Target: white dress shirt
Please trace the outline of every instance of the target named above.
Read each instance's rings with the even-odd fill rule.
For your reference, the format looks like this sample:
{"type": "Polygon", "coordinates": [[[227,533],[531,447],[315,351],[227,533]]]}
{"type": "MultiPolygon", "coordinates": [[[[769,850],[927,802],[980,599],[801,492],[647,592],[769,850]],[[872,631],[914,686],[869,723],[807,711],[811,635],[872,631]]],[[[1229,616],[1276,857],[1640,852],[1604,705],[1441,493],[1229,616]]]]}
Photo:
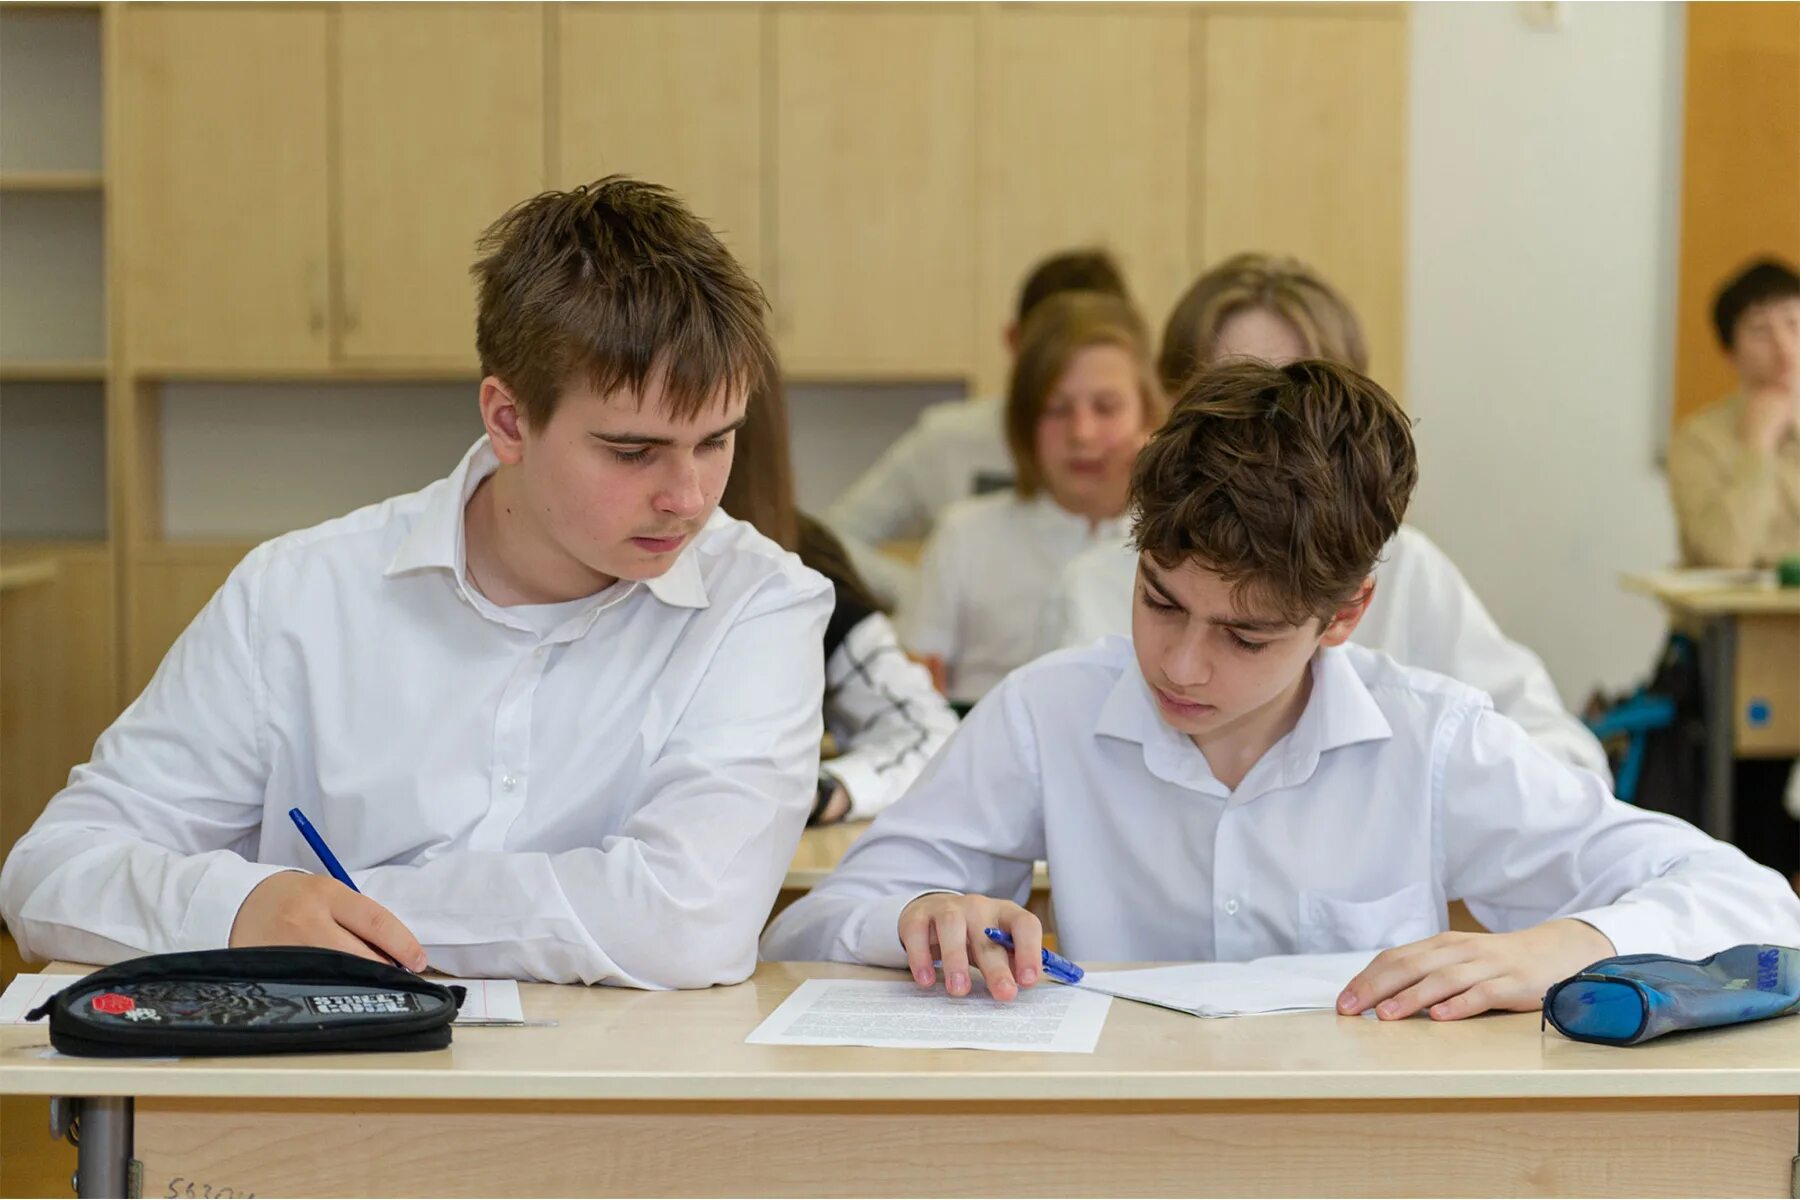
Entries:
{"type": "Polygon", "coordinates": [[[958,720],[943,697],[937,693],[927,670],[907,657],[887,616],[876,611],[853,626],[826,662],[825,721],[841,753],[821,764],[821,773],[843,785],[852,803],[846,819],[867,820],[887,808],[907,790],[957,728],[958,720]]]}
{"type": "Polygon", "coordinates": [[[1071,562],[1091,547],[1121,545],[1128,526],[1123,516],[1094,525],[1086,518],[1067,511],[1043,493],[1027,501],[1010,491],[957,502],[943,513],[921,559],[918,591],[902,617],[905,644],[916,653],[941,655],[945,662],[951,699],[970,704],[1038,653],[1039,613],[1071,562]]]}
{"type": "Polygon", "coordinates": [[[689,988],[742,980],[754,967],[756,939],[792,857],[815,791],[821,730],[822,632],[832,606],[829,584],[744,523],[718,513],[660,579],[612,584],[544,633],[469,586],[464,559],[464,505],[497,461],[484,438],[446,480],[262,545],[247,557],[172,648],[153,679],[14,849],[0,876],[0,908],[26,954],[89,961],[226,945],[238,908],[257,883],[286,868],[322,869],[286,814],[300,806],[365,893],[394,912],[427,948],[432,966],[452,974],[689,988]]]}
{"type": "Polygon", "coordinates": [[[1800,945],[1800,901],[1783,878],[1676,819],[1614,800],[1598,776],[1556,762],[1472,688],[1357,646],[1323,650],[1313,660],[1313,690],[1296,727],[1262,756],[1234,791],[1221,784],[1194,743],[1162,720],[1126,639],[1113,637],[1086,648],[1059,652],[1013,674],[974,710],[914,788],[876,821],[825,882],[778,917],[762,940],[764,958],[905,965],[896,925],[903,907],[921,893],[943,889],[1025,901],[1035,859],[1050,864],[1060,950],[1078,961],[1238,961],[1274,954],[1371,951],[1443,932],[1448,901],[1461,898],[1489,930],[1511,932],[1557,917],[1580,917],[1608,936],[1620,954],[1651,952],[1697,957],[1746,941],[1800,945]]]}
{"type": "MultiPolygon", "coordinates": [[[[1604,750],[1589,729],[1565,708],[1544,664],[1533,651],[1505,636],[1450,558],[1420,531],[1403,525],[1388,543],[1374,572],[1376,592],[1351,641],[1387,654],[1406,665],[1429,669],[1489,693],[1497,710],[1519,724],[1552,755],[1572,765],[1597,772],[1611,784],[1610,767],[1604,750]]],[[[1050,590],[1040,623],[1039,652],[1084,644],[1109,634],[1130,634],[1138,555],[1123,538],[1087,552],[1070,564],[1058,584],[1050,590]]]]}
{"type": "Polygon", "coordinates": [[[825,522],[839,535],[866,581],[889,603],[906,602],[917,579],[914,570],[874,549],[880,542],[926,537],[947,505],[969,496],[1010,489],[1015,471],[1003,430],[1004,398],[994,397],[931,405],[825,513],[825,522]]]}

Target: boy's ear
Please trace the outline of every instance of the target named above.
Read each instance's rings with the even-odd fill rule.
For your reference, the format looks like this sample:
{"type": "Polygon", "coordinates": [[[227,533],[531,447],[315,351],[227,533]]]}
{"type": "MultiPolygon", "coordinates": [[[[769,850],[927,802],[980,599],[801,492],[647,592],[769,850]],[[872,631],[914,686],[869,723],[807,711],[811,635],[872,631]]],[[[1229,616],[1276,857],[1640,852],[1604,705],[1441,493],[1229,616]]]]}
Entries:
{"type": "Polygon", "coordinates": [[[1007,350],[1010,355],[1016,356],[1018,351],[1020,328],[1018,322],[1009,322],[1004,328],[1003,337],[1007,350]]]}
{"type": "Polygon", "coordinates": [[[502,464],[513,465],[521,460],[523,452],[524,417],[516,399],[506,384],[496,376],[487,376],[481,381],[479,403],[482,420],[494,452],[502,464]]]}
{"type": "Polygon", "coordinates": [[[1324,628],[1320,643],[1325,646],[1338,646],[1343,644],[1352,636],[1372,601],[1376,584],[1373,577],[1367,577],[1363,582],[1357,595],[1352,601],[1338,609],[1324,628]]]}

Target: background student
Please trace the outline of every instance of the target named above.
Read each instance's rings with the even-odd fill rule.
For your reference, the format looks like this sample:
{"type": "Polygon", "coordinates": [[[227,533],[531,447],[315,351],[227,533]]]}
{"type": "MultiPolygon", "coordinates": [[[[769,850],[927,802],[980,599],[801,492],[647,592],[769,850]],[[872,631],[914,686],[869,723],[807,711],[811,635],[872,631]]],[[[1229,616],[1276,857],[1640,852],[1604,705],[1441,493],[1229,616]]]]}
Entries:
{"type": "MultiPolygon", "coordinates": [[[[1355,642],[1391,655],[1401,662],[1446,674],[1489,693],[1497,709],[1520,724],[1543,748],[1564,761],[1611,777],[1604,750],[1585,725],[1567,711],[1542,661],[1530,650],[1506,637],[1448,556],[1416,528],[1402,524],[1375,567],[1376,590],[1369,609],[1352,634],[1355,642]]],[[[1174,395],[1194,371],[1211,363],[1251,358],[1279,365],[1304,357],[1323,358],[1364,371],[1368,361],[1359,321],[1347,301],[1317,273],[1295,259],[1253,253],[1234,256],[1201,276],[1177,303],[1166,323],[1158,366],[1165,389],[1174,395]]],[[[1085,644],[1105,634],[1128,632],[1137,556],[1123,539],[1089,549],[1072,563],[1049,596],[1041,622],[1039,650],[1085,644]]]]}
{"type": "Polygon", "coordinates": [[[1006,428],[1016,476],[1011,491],[961,500],[944,512],[922,556],[917,599],[903,617],[908,648],[943,659],[950,699],[966,704],[977,700],[1004,675],[1033,656],[1041,599],[1070,561],[1088,547],[1122,540],[1131,462],[1163,414],[1163,397],[1151,364],[1148,333],[1141,319],[1125,300],[1103,293],[1065,292],[1040,303],[1021,329],[1007,397],[1006,428]]]}
{"type": "Polygon", "coordinates": [[[0,909],[25,954],[102,964],[135,954],[260,944],[319,945],[459,975],[697,988],[744,978],[816,793],[823,672],[818,648],[832,607],[828,583],[748,525],[716,510],[753,388],[776,373],[761,293],[708,228],[664,188],[617,177],[522,202],[488,230],[477,267],[481,437],[447,479],[262,545],[248,556],[172,648],[153,679],[12,851],[0,876],[0,909]],[[362,892],[328,878],[286,814],[301,805],[362,892]]]}
{"type": "Polygon", "coordinates": [[[887,616],[836,537],[818,521],[795,507],[786,400],[776,383],[757,396],[736,435],[735,458],[720,507],[755,527],[832,583],[836,607],[823,632],[825,668],[824,720],[839,753],[820,765],[817,797],[808,823],[821,824],[872,817],[898,799],[956,728],[958,718],[934,687],[928,670],[907,657],[887,616]]]}
{"type": "Polygon", "coordinates": [[[1741,942],[1800,940],[1800,901],[1779,877],[1677,819],[1619,803],[1596,775],[1557,763],[1474,689],[1347,642],[1371,599],[1371,567],[1400,524],[1417,474],[1407,417],[1375,383],[1331,363],[1302,360],[1281,369],[1247,361],[1200,373],[1136,464],[1131,496],[1140,562],[1130,635],[1047,656],[1015,672],[979,704],[916,786],[876,822],[826,881],[774,920],[762,941],[764,957],[907,966],[920,986],[933,986],[938,958],[952,995],[970,991],[972,966],[1002,1000],[1037,981],[1041,925],[1024,907],[1034,858],[1046,858],[1055,882],[1058,941],[1068,957],[1102,961],[1239,961],[1277,953],[1367,952],[1369,965],[1346,981],[1339,1012],[1457,1019],[1492,1009],[1534,1010],[1548,985],[1612,953],[1706,954],[1741,942]],[[1492,933],[1446,932],[1446,903],[1461,898],[1492,933]],[[987,926],[1009,930],[1017,948],[1010,957],[982,934],[987,926]]]}
{"type": "MultiPolygon", "coordinates": [[[[897,605],[909,598],[917,577],[910,567],[875,549],[882,542],[926,537],[945,507],[960,499],[1011,488],[1014,472],[1004,427],[1004,397],[989,397],[932,405],[826,510],[825,521],[841,538],[861,571],[885,601],[897,605]]],[[[1119,265],[1102,249],[1077,249],[1051,255],[1034,266],[1021,285],[1013,318],[1002,332],[1009,356],[1017,353],[1020,329],[1036,306],[1051,296],[1070,291],[1099,292],[1130,300],[1119,265]]]]}

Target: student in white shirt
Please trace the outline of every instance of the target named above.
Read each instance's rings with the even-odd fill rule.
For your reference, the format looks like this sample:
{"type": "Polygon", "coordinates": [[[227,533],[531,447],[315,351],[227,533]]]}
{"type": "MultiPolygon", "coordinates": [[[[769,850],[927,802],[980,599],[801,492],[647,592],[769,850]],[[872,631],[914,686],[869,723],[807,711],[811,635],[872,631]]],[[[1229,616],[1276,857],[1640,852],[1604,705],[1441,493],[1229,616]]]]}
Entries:
{"type": "Polygon", "coordinates": [[[748,522],[779,545],[794,550],[805,565],[823,575],[833,585],[835,610],[823,634],[825,666],[824,719],[838,753],[820,766],[816,801],[808,823],[829,824],[848,819],[868,819],[887,807],[908,788],[957,727],[957,716],[933,685],[929,672],[906,655],[885,612],[861,577],[839,540],[815,518],[796,509],[786,400],[778,383],[758,395],[737,434],[733,469],[722,500],[722,509],[748,522]]]}
{"type": "Polygon", "coordinates": [[[254,549],[173,646],[153,679],[14,848],[0,876],[0,909],[26,955],[102,963],[144,953],[269,944],[314,945],[465,975],[671,988],[741,981],[754,967],[756,942],[812,805],[821,736],[821,637],[831,609],[829,584],[748,525],[716,511],[750,392],[776,372],[760,292],[712,233],[666,189],[615,177],[521,203],[488,230],[478,265],[481,438],[447,479],[254,549]],[[286,814],[298,805],[335,850],[361,895],[328,877],[286,814]]]}
{"type": "Polygon", "coordinates": [[[1108,294],[1070,292],[1040,303],[1023,327],[1009,388],[1006,426],[1017,477],[1012,491],[963,500],[946,510],[921,559],[918,595],[904,617],[905,641],[913,651],[942,658],[951,700],[970,704],[1032,655],[1043,598],[1072,558],[1093,545],[1115,542],[1124,536],[1126,495],[1132,460],[1160,419],[1165,405],[1151,365],[1147,330],[1129,303],[1108,294]]]}
{"type": "MultiPolygon", "coordinates": [[[[1373,574],[1380,586],[1351,640],[1410,664],[1438,672],[1488,692],[1498,711],[1516,721],[1553,756],[1611,778],[1606,754],[1595,737],[1564,705],[1542,661],[1531,650],[1505,636],[1449,557],[1417,529],[1403,525],[1384,549],[1373,574]]],[[[1159,367],[1165,389],[1173,395],[1198,364],[1250,357],[1280,365],[1306,356],[1329,359],[1366,371],[1366,354],[1359,321],[1344,298],[1312,269],[1292,259],[1241,253],[1202,275],[1175,306],[1164,331],[1159,367]]],[[[1087,644],[1104,635],[1129,632],[1137,555],[1126,537],[1083,552],[1051,590],[1040,621],[1038,652],[1087,644]]]]}
{"type": "MultiPolygon", "coordinates": [[[[875,549],[882,542],[926,537],[946,506],[962,498],[1011,489],[1015,475],[1004,428],[1004,398],[988,397],[933,405],[825,512],[825,522],[840,537],[860,571],[887,603],[897,605],[909,597],[917,579],[912,567],[875,549]]],[[[1071,291],[1097,291],[1130,300],[1121,270],[1108,252],[1098,249],[1079,249],[1056,253],[1035,264],[1021,286],[1013,317],[1002,333],[1009,356],[1016,355],[1020,329],[1036,306],[1053,295],[1071,291]]]]}
{"type": "Polygon", "coordinates": [[[879,819],[828,880],[775,920],[762,941],[765,958],[848,960],[909,969],[920,986],[933,986],[939,958],[950,993],[967,994],[973,965],[1002,1000],[1039,981],[1040,924],[1024,907],[1034,859],[1046,858],[1056,886],[1057,937],[1069,958],[1120,961],[1243,960],[1270,954],[1368,951],[1371,963],[1346,983],[1339,1012],[1455,1019],[1492,1009],[1535,1010],[1548,985],[1616,952],[1700,956],[1747,940],[1800,944],[1800,901],[1779,876],[1676,819],[1620,804],[1594,775],[1555,762],[1473,688],[1346,643],[1371,600],[1370,567],[1399,524],[1417,474],[1407,418],[1378,386],[1343,367],[1311,359],[1280,368],[1247,361],[1200,374],[1136,463],[1132,495],[1141,566],[1131,636],[1051,655],[1013,674],[981,703],[913,790],[879,819]],[[1446,902],[1461,898],[1493,933],[1447,932],[1446,902]],[[1010,931],[1017,951],[1010,956],[981,934],[989,926],[1010,931]]]}

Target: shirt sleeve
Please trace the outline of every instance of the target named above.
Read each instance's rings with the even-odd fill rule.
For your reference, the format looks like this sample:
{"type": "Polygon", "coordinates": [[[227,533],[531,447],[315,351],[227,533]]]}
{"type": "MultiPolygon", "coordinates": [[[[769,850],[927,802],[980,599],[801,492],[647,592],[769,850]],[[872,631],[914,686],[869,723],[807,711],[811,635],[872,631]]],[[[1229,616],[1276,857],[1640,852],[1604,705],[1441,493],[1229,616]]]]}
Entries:
{"type": "Polygon", "coordinates": [[[1473,702],[1439,732],[1440,841],[1447,895],[1465,900],[1474,916],[1494,932],[1520,930],[1554,918],[1573,917],[1600,929],[1620,954],[1651,953],[1698,958],[1746,941],[1800,945],[1800,899],[1782,877],[1676,818],[1635,808],[1614,798],[1598,777],[1557,763],[1514,723],[1473,702]]]}
{"type": "Polygon", "coordinates": [[[1518,724],[1552,756],[1571,765],[1597,773],[1611,786],[1610,764],[1597,738],[1565,705],[1542,660],[1526,646],[1507,638],[1450,558],[1424,535],[1411,531],[1406,572],[1377,584],[1396,589],[1387,599],[1407,610],[1402,620],[1394,623],[1404,628],[1404,662],[1443,674],[1488,693],[1498,711],[1518,724]]]}
{"type": "Polygon", "coordinates": [[[1010,679],[979,703],[911,790],[878,818],[825,881],[778,916],[762,938],[762,957],[773,960],[858,962],[880,966],[906,965],[896,929],[900,912],[913,898],[932,891],[984,894],[1023,904],[1029,895],[1034,863],[1044,857],[1041,781],[1035,740],[1020,688],[1010,679]]]}
{"type": "Polygon", "coordinates": [[[138,955],[225,947],[242,901],[261,881],[285,867],[254,863],[268,773],[261,741],[265,700],[256,655],[259,588],[269,551],[265,546],[244,559],[172,647],[144,692],[99,739],[91,761],[78,767],[28,832],[16,843],[0,875],[0,909],[25,955],[103,964],[138,955]]]}
{"type": "Polygon", "coordinates": [[[825,522],[842,538],[871,545],[898,539],[923,537],[931,527],[933,515],[943,499],[923,494],[923,460],[931,451],[921,419],[897,439],[826,511],[825,522]]]}
{"type": "Polygon", "coordinates": [[[823,633],[833,605],[828,585],[816,577],[813,587],[765,586],[733,623],[641,784],[646,799],[617,835],[559,853],[456,851],[414,865],[377,867],[360,873],[361,890],[393,911],[426,946],[432,966],[452,974],[611,984],[653,989],[696,988],[743,981],[755,967],[757,938],[796,850],[815,793],[822,731],[823,633]]]}
{"type": "Polygon", "coordinates": [[[916,587],[912,602],[903,610],[901,633],[906,646],[915,653],[939,655],[943,660],[954,684],[954,664],[961,650],[958,615],[961,578],[955,520],[939,524],[927,542],[920,560],[916,587]]]}
{"type": "Polygon", "coordinates": [[[1713,444],[1705,428],[1690,422],[1672,440],[1668,461],[1669,483],[1685,554],[1691,566],[1740,568],[1754,566],[1779,500],[1778,470],[1771,457],[1737,443],[1735,438],[1722,445],[1713,444]]]}
{"type": "Polygon", "coordinates": [[[919,776],[929,761],[957,729],[957,717],[934,688],[927,670],[906,657],[886,616],[875,612],[856,624],[826,664],[825,718],[842,754],[821,764],[821,773],[843,785],[849,797],[851,819],[869,819],[893,804],[919,776]]]}

